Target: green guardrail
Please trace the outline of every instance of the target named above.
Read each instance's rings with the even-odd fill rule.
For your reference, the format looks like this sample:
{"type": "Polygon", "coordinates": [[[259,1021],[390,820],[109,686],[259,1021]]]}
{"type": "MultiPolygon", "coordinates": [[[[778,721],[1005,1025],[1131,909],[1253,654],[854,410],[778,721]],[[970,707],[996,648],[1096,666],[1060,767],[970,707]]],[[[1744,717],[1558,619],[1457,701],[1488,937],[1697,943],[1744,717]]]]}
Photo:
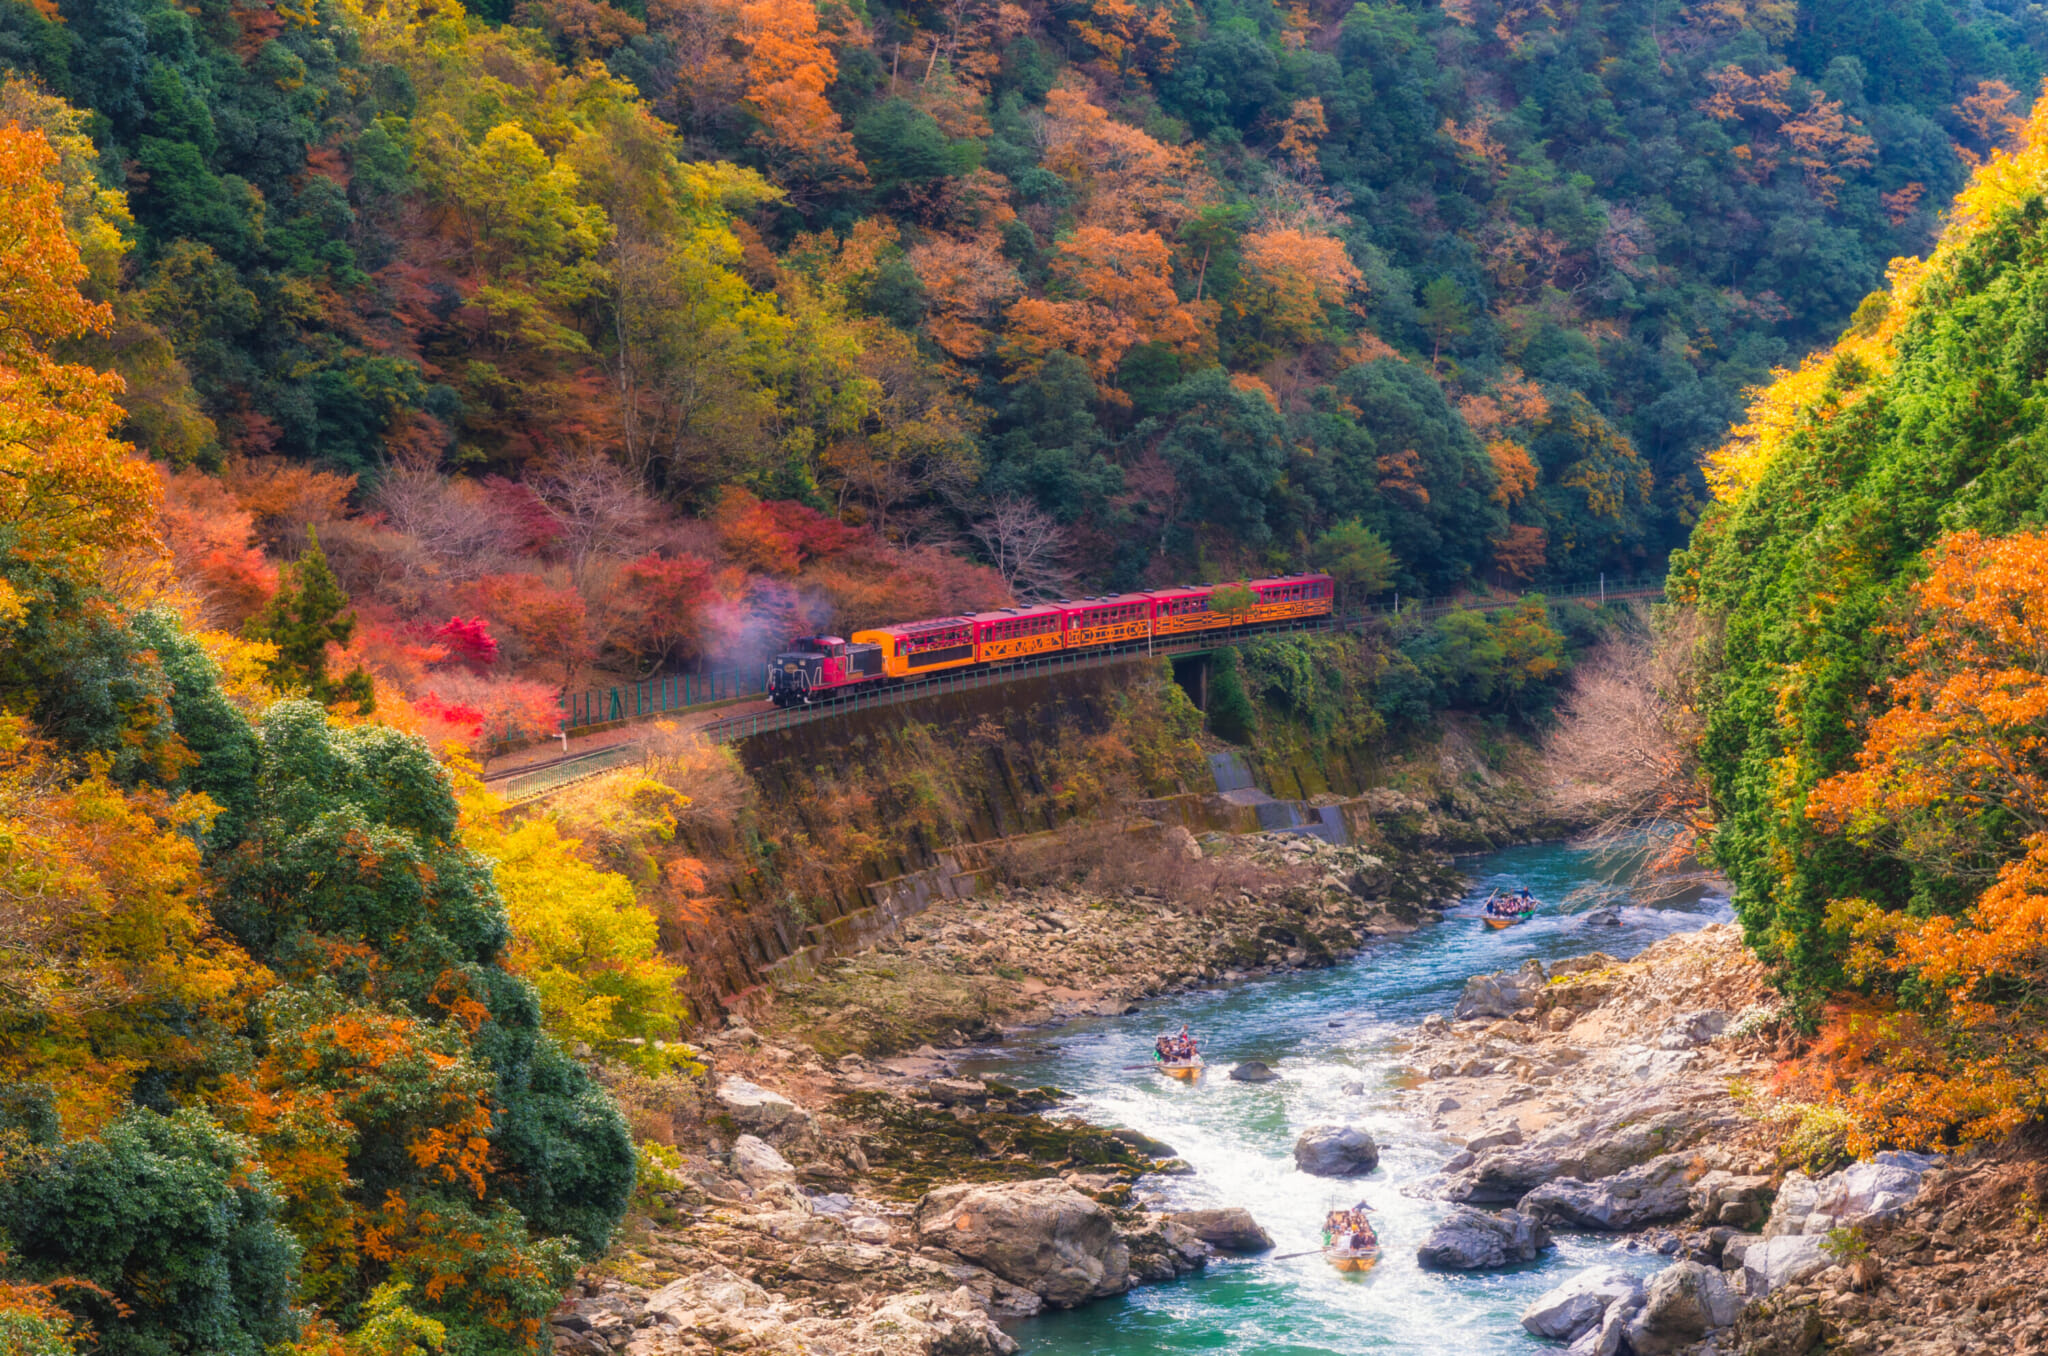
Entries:
{"type": "Polygon", "coordinates": [[[766,665],[660,676],[631,684],[567,693],[562,699],[563,727],[570,732],[669,712],[687,710],[765,693],[766,665]]]}

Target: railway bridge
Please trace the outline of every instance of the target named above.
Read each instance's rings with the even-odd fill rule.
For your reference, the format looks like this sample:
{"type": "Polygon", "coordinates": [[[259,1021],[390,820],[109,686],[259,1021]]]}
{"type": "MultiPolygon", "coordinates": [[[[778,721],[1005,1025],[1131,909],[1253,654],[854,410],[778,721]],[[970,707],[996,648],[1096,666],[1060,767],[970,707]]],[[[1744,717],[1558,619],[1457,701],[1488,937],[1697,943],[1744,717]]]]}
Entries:
{"type": "MultiPolygon", "coordinates": [[[[1179,661],[1205,658],[1212,650],[1265,635],[1360,630],[1399,618],[1428,618],[1459,609],[1487,612],[1517,607],[1527,595],[1490,594],[1403,602],[1352,613],[1233,629],[1228,632],[1176,636],[1039,656],[1007,664],[952,671],[807,707],[777,709],[758,694],[751,700],[740,675],[670,677],[578,695],[564,704],[571,738],[581,729],[600,746],[486,775],[488,787],[516,804],[536,800],[567,786],[627,765],[640,755],[630,731],[633,724],[666,715],[710,740],[729,743],[814,722],[841,720],[855,712],[916,703],[940,695],[1124,662],[1140,656],[1164,656],[1179,661]]],[[[1661,599],[1665,580],[1660,576],[1616,581],[1540,594],[1547,601],[1619,602],[1661,599]]],[[[1196,676],[1198,706],[1207,681],[1205,664],[1196,676]]]]}

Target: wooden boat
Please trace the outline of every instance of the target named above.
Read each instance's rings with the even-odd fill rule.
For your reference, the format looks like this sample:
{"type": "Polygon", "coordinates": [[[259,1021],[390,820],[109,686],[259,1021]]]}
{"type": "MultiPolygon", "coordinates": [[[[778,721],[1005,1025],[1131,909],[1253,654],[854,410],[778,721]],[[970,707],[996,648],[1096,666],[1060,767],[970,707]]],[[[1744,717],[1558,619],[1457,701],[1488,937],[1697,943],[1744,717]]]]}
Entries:
{"type": "Polygon", "coordinates": [[[1354,1248],[1347,1243],[1342,1246],[1326,1246],[1323,1250],[1325,1259],[1339,1271],[1362,1272],[1370,1270],[1379,1259],[1380,1251],[1376,1243],[1363,1248],[1354,1248]]]}
{"type": "Polygon", "coordinates": [[[1496,912],[1494,906],[1500,895],[1496,890],[1482,906],[1482,919],[1488,928],[1499,930],[1527,920],[1534,913],[1535,905],[1533,901],[1527,909],[1511,909],[1506,912],[1496,912]]]}
{"type": "Polygon", "coordinates": [[[1197,1056],[1187,1060],[1165,1061],[1156,1062],[1155,1067],[1161,1072],[1175,1078],[1191,1080],[1198,1078],[1204,1067],[1204,1061],[1197,1056]]]}

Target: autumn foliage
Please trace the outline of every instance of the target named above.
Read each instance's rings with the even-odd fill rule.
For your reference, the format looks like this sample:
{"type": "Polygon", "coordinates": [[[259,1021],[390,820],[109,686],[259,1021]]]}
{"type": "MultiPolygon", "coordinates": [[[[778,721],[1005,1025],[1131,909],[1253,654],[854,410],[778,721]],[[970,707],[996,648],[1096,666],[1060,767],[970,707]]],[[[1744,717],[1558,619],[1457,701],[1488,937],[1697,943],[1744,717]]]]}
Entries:
{"type": "Polygon", "coordinates": [[[1889,1002],[1846,1009],[1834,1018],[1858,1053],[1834,1071],[1877,1142],[1975,1142],[2000,1136],[2048,1110],[2048,1007],[2040,1000],[2048,974],[2041,938],[2048,923],[2048,537],[2034,532],[1996,539],[1965,531],[1944,541],[1916,593],[1887,707],[1870,722],[1854,768],[1821,782],[1808,802],[1808,814],[1834,830],[1961,878],[1991,879],[1974,900],[1953,915],[1897,913],[1854,898],[1836,904],[1832,920],[1851,934],[1850,972],[1875,983],[1889,1002]]]}

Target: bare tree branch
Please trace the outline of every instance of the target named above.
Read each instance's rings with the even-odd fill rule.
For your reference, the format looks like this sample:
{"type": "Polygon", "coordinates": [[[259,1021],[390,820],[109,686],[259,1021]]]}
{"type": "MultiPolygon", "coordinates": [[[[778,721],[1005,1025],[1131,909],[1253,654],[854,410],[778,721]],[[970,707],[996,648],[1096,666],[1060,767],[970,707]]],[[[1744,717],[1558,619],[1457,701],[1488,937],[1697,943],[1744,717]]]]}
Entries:
{"type": "Polygon", "coordinates": [[[1071,544],[1067,532],[1054,518],[1028,501],[1015,497],[1005,497],[994,502],[992,512],[969,529],[1013,593],[1021,599],[1041,599],[1061,597],[1071,584],[1075,575],[1063,565],[1071,544]]]}

